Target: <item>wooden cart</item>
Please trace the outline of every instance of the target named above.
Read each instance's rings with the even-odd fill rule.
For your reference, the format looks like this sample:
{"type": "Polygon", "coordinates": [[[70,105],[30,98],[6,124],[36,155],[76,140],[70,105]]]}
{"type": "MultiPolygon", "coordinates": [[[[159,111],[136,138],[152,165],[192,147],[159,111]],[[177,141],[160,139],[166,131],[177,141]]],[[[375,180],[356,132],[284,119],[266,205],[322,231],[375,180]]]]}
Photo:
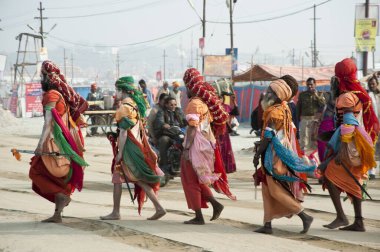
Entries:
{"type": "Polygon", "coordinates": [[[84,114],[87,118],[86,121],[87,125],[88,125],[86,129],[87,136],[93,136],[99,134],[104,134],[107,132],[116,132],[117,126],[114,118],[115,110],[88,110],[90,111],[85,111],[84,114]]]}

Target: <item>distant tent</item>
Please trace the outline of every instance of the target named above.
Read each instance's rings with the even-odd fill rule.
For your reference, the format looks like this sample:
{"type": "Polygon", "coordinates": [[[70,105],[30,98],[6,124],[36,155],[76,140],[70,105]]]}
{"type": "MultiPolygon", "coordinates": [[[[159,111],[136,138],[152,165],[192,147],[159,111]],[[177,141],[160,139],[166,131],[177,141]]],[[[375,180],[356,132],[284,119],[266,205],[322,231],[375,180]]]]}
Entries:
{"type": "Polygon", "coordinates": [[[241,82],[264,81],[270,81],[278,78],[284,75],[288,74],[294,77],[297,81],[301,82],[305,82],[307,78],[312,77],[316,79],[317,85],[325,85],[330,83],[331,77],[335,75],[334,70],[334,66],[318,67],[314,68],[310,67],[284,66],[264,65],[260,65],[256,64],[246,71],[238,75],[235,75],[233,79],[235,83],[236,82],[241,82]]]}

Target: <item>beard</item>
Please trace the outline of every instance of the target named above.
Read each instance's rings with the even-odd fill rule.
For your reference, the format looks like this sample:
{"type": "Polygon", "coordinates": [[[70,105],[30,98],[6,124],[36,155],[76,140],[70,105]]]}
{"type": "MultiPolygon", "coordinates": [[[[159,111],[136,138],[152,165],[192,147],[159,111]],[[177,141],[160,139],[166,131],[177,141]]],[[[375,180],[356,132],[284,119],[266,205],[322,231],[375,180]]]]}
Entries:
{"type": "Polygon", "coordinates": [[[51,89],[50,82],[47,80],[42,80],[41,83],[41,87],[44,92],[46,92],[50,90],[51,89]]]}
{"type": "Polygon", "coordinates": [[[264,111],[271,106],[275,104],[275,101],[272,99],[266,96],[265,95],[262,101],[261,100],[261,105],[264,111]]]}

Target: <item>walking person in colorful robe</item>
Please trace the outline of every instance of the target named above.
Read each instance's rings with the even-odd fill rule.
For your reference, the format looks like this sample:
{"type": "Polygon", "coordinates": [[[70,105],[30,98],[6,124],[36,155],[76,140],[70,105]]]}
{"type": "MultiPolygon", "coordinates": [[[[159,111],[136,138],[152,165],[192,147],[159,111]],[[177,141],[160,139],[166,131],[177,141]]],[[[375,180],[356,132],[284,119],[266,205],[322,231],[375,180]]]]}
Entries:
{"type": "Polygon", "coordinates": [[[346,92],[354,92],[359,99],[362,107],[361,111],[357,109],[358,103],[354,109],[354,113],[358,120],[359,124],[363,125],[366,131],[371,137],[372,141],[375,143],[377,139],[378,135],[380,131],[380,125],[370,97],[357,79],[357,68],[355,62],[351,58],[347,58],[339,62],[335,66],[335,74],[338,80],[338,95],[342,94],[346,92]]]}
{"type": "Polygon", "coordinates": [[[326,161],[319,166],[320,173],[324,176],[324,185],[328,190],[337,213],[336,219],[329,224],[323,226],[327,228],[334,229],[345,225],[341,230],[356,231],[365,231],[362,214],[361,201],[362,203],[362,183],[366,176],[368,170],[376,165],[374,158],[374,149],[372,139],[363,127],[359,126],[357,118],[359,114],[354,112],[356,105],[361,104],[358,97],[352,92],[346,92],[338,97],[336,105],[339,114],[337,116],[338,120],[337,125],[338,127],[328,144],[328,148],[326,152],[326,161]],[[355,220],[353,224],[348,226],[349,222],[343,210],[340,198],[341,192],[346,192],[353,204],[355,215],[355,220]]]}
{"type": "Polygon", "coordinates": [[[156,212],[147,220],[157,220],[165,215],[166,211],[161,205],[157,197],[157,193],[159,189],[160,179],[164,174],[157,164],[157,156],[149,145],[142,120],[145,116],[146,108],[146,104],[142,92],[134,87],[134,78],[129,76],[119,78],[116,82],[117,96],[121,101],[115,115],[119,130],[118,143],[118,152],[115,158],[115,165],[112,169],[112,183],[114,184],[113,197],[113,210],[109,215],[100,217],[103,220],[115,220],[120,219],[120,203],[122,192],[122,183],[127,182],[135,183],[135,196],[138,202],[138,211],[140,215],[146,195],[152,201],[156,212]]]}
{"type": "Polygon", "coordinates": [[[207,208],[207,202],[210,202],[213,208],[213,214],[210,221],[217,220],[225,207],[215,199],[209,187],[211,184],[217,192],[223,193],[232,199],[236,199],[229,190],[228,183],[219,149],[216,144],[216,140],[211,127],[212,122],[219,126],[223,126],[228,119],[228,113],[224,111],[221,103],[217,96],[212,90],[214,90],[211,85],[203,81],[203,78],[196,69],[192,68],[185,71],[184,80],[190,100],[185,110],[186,119],[188,123],[184,144],[184,151],[181,160],[181,179],[187,203],[189,209],[195,211],[195,218],[184,222],[186,224],[192,224],[201,225],[205,224],[201,208],[207,208]]]}
{"type": "MultiPolygon", "coordinates": [[[[291,112],[292,118],[290,136],[291,147],[292,151],[298,155],[298,157],[308,160],[308,157],[304,155],[303,151],[301,150],[299,140],[297,136],[298,130],[297,125],[296,127],[297,120],[294,120],[293,116],[296,114],[295,107],[292,107],[293,104],[291,102],[298,92],[298,83],[295,78],[290,75],[285,75],[279,78],[284,80],[291,90],[291,96],[287,104],[291,112]]],[[[304,193],[307,193],[307,174],[303,173],[296,172],[296,175],[301,178],[301,181],[296,181],[291,183],[291,190],[293,194],[300,202],[304,202],[304,193]]]]}
{"type": "Polygon", "coordinates": [[[87,102],[70,87],[61,73],[59,68],[51,61],[43,61],[41,69],[41,84],[43,92],[43,97],[42,102],[44,109],[44,124],[42,133],[37,147],[35,151],[35,156],[31,159],[29,176],[32,181],[32,189],[39,195],[55,204],[55,210],[53,216],[42,221],[58,223],[62,222],[61,213],[64,207],[68,205],[71,200],[70,195],[76,190],[81,191],[83,185],[84,167],[88,165],[83,158],[84,148],[84,141],[79,127],[84,124],[80,114],[84,112],[88,106],[87,102]],[[59,153],[59,156],[53,155],[47,153],[59,153]]]}
{"type": "Polygon", "coordinates": [[[293,129],[291,125],[292,121],[290,109],[287,105],[287,101],[291,98],[292,94],[291,89],[282,78],[272,82],[269,86],[263,99],[262,104],[264,111],[263,121],[264,121],[263,131],[260,144],[254,158],[254,164],[256,168],[259,163],[260,157],[262,157],[262,166],[255,175],[256,183],[262,182],[262,192],[264,208],[264,226],[254,231],[260,233],[272,234],[272,230],[271,221],[276,218],[289,217],[296,214],[301,218],[303,225],[303,229],[300,233],[307,233],[314,218],[306,214],[301,204],[292,191],[292,182],[303,181],[296,174],[296,172],[314,172],[315,166],[307,166],[303,160],[298,157],[297,153],[292,151],[291,134],[293,129]]]}
{"type": "MultiPolygon", "coordinates": [[[[221,154],[226,172],[227,173],[231,173],[236,172],[236,164],[234,155],[231,143],[229,129],[228,131],[229,125],[228,126],[228,121],[225,125],[225,129],[223,133],[219,135],[219,136],[217,140],[220,147],[221,154]]],[[[230,119],[231,106],[227,104],[224,103],[224,98],[222,95],[221,98],[223,105],[224,110],[228,113],[229,113],[229,117],[230,119]]]]}

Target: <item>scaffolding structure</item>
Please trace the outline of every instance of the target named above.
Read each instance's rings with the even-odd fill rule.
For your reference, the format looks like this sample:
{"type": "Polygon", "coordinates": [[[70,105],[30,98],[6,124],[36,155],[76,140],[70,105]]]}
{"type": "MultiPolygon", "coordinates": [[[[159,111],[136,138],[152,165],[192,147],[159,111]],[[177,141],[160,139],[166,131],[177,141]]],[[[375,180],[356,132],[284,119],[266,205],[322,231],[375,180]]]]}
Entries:
{"type": "Polygon", "coordinates": [[[25,117],[25,83],[40,80],[39,72],[41,64],[41,50],[40,43],[41,45],[42,36],[28,33],[20,33],[16,38],[19,42],[16,62],[14,65],[14,69],[13,90],[17,90],[18,96],[16,116],[21,117],[25,117]]]}

